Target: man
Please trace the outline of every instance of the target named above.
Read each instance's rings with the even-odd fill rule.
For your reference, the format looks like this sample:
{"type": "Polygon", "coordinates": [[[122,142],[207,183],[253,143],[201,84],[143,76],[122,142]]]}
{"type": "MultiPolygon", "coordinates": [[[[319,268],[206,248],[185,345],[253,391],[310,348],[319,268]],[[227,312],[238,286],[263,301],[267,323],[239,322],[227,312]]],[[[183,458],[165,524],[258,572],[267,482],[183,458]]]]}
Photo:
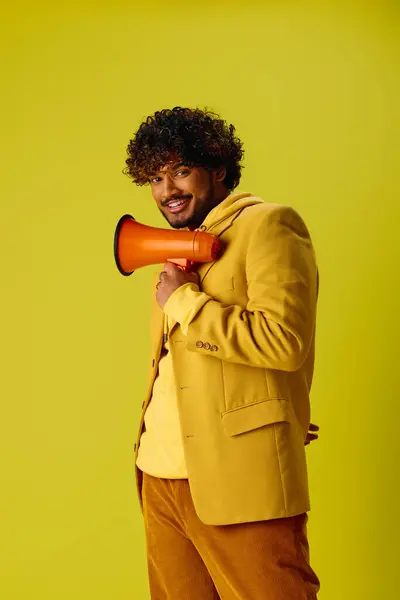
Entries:
{"type": "Polygon", "coordinates": [[[314,252],[307,228],[296,212],[289,207],[264,202],[248,193],[234,193],[240,179],[243,150],[234,128],[210,112],[176,107],[146,118],[129,144],[125,172],[139,185],[149,184],[158,207],[172,228],[202,229],[220,237],[225,250],[219,259],[188,274],[169,262],[160,273],[154,292],[152,320],[152,349],[149,390],[143,411],[135,457],[139,495],[144,517],[151,597],[155,599],[226,600],[315,600],[320,584],[309,563],[306,526],[309,503],[306,463],[304,446],[318,435],[310,424],[309,395],[313,372],[318,275],[314,252]]]}

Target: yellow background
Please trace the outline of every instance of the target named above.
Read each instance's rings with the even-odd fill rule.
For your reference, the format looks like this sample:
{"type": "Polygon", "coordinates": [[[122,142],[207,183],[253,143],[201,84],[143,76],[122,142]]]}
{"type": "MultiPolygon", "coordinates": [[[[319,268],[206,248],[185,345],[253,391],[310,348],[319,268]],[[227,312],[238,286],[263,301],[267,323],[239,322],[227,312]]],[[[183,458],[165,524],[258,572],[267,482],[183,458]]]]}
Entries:
{"type": "Polygon", "coordinates": [[[398,390],[399,316],[399,81],[398,68],[399,12],[397,2],[204,2],[197,4],[140,2],[71,0],[63,6],[42,2],[10,2],[1,23],[1,168],[1,385],[0,596],[3,600],[145,600],[148,596],[143,530],[134,487],[132,449],[144,392],[148,345],[148,283],[153,268],[143,269],[130,278],[121,277],[113,264],[112,241],[116,220],[129,211],[140,221],[164,227],[147,188],[136,188],[122,173],[127,142],[143,118],[157,109],[176,105],[209,106],[235,125],[247,149],[242,189],[298,208],[313,233],[321,271],[317,366],[313,396],[313,420],[321,425],[321,439],[308,449],[313,509],[309,526],[313,564],[322,581],[321,600],[392,600],[398,596],[399,514],[399,394],[398,390]]]}

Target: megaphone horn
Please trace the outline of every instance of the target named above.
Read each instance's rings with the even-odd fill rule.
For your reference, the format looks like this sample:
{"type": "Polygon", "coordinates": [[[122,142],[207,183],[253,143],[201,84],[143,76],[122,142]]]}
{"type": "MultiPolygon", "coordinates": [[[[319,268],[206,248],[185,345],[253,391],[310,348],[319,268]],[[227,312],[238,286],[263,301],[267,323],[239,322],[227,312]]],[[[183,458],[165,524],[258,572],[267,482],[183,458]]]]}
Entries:
{"type": "Polygon", "coordinates": [[[144,225],[136,221],[132,215],[126,214],[119,221],[116,228],[114,238],[114,256],[117,267],[121,274],[125,276],[131,275],[137,269],[152,264],[160,264],[168,261],[173,262],[185,268],[194,262],[203,263],[210,262],[217,259],[222,251],[222,245],[220,239],[216,236],[200,230],[190,231],[161,229],[144,225]]]}

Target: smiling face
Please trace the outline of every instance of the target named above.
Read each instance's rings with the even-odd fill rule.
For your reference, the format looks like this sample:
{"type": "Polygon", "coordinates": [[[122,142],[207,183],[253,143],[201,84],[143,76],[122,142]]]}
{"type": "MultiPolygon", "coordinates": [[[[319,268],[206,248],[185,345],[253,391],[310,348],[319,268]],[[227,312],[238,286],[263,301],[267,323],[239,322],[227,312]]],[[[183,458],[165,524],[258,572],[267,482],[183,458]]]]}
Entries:
{"type": "Polygon", "coordinates": [[[229,191],[223,183],[226,173],[225,169],[207,170],[201,167],[194,167],[186,166],[177,158],[168,163],[150,178],[152,193],[160,211],[171,226],[176,229],[186,228],[195,229],[201,225],[208,213],[228,195],[229,191]]]}

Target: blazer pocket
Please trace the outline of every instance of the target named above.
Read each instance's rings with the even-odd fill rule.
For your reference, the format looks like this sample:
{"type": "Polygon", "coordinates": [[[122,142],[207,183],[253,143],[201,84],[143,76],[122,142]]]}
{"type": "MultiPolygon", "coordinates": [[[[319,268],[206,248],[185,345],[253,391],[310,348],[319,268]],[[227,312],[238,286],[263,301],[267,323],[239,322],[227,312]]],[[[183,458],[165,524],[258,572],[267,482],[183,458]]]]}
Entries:
{"type": "Polygon", "coordinates": [[[266,426],[271,424],[285,422],[289,423],[292,419],[289,403],[286,399],[268,399],[230,410],[222,413],[222,420],[225,431],[229,436],[234,436],[266,426]]]}

